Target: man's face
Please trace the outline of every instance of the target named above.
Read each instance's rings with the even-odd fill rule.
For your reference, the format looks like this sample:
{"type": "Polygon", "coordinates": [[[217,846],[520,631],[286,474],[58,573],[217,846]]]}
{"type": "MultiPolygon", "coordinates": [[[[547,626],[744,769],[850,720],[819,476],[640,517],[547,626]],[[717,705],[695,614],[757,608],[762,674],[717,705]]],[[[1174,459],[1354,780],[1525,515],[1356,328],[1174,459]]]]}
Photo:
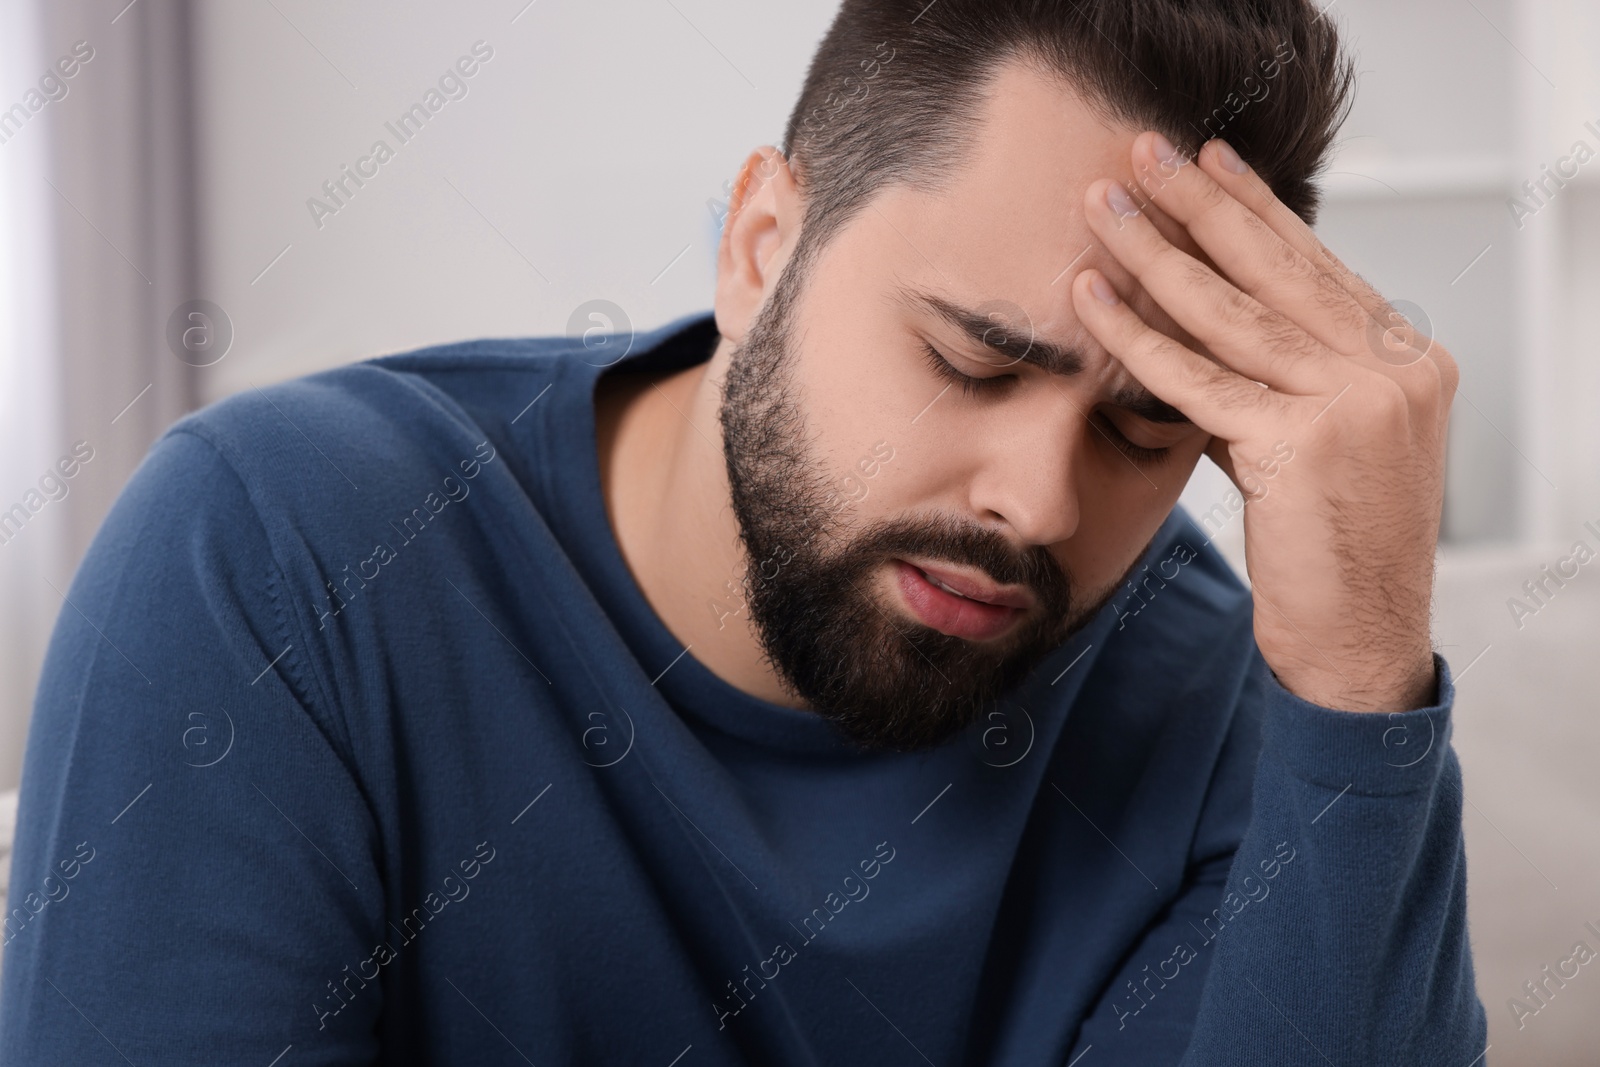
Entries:
{"type": "Polygon", "coordinates": [[[1087,265],[1103,271],[1147,322],[1191,344],[1093,237],[1083,219],[1084,188],[1098,177],[1132,178],[1129,150],[1137,130],[1106,124],[1060,84],[1013,65],[997,75],[979,138],[946,189],[935,195],[895,185],[881,192],[825,246],[803,282],[784,271],[732,353],[721,416],[733,503],[749,556],[747,602],[764,650],[789,688],[863,745],[917,749],[946,741],[1097,612],[1121,584],[1171,508],[1209,438],[1151,397],[1078,324],[1068,295],[1072,275],[1087,265]],[[941,362],[982,382],[962,384],[941,362]]]}

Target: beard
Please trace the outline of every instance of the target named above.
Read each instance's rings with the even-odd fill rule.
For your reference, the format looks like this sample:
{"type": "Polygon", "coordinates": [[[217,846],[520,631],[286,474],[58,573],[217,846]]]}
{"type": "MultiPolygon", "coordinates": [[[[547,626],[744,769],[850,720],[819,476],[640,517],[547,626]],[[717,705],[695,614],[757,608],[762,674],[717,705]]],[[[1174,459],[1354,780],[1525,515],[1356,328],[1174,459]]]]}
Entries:
{"type": "Polygon", "coordinates": [[[792,379],[793,355],[789,325],[803,285],[804,255],[796,254],[732,356],[719,413],[732,503],[745,553],[745,601],[764,656],[784,686],[861,748],[909,751],[939,746],[983,717],[1005,693],[1098,612],[1121,583],[1112,583],[1087,608],[1077,605],[1069,577],[1044,546],[1032,546],[1020,553],[999,533],[945,514],[910,516],[862,525],[829,503],[830,473],[811,455],[792,379]],[[977,643],[928,627],[874,596],[873,583],[894,559],[907,557],[949,561],[977,568],[1001,584],[1021,583],[1032,591],[1035,603],[1011,630],[994,639],[977,643]]]}

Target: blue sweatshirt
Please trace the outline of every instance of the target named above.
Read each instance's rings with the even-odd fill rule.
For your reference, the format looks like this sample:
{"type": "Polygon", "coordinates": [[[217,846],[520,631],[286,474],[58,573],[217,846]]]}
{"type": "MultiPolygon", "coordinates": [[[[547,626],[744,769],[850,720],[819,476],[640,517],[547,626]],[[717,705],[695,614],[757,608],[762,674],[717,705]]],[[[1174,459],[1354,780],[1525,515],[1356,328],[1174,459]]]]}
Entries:
{"type": "MultiPolygon", "coordinates": [[[[1169,517],[1126,590],[968,733],[931,752],[860,754],[819,716],[752,698],[719,679],[673,638],[625,568],[600,495],[592,396],[603,367],[577,341],[487,340],[380,358],[238,395],[181,419],[153,446],[114,506],[71,584],[52,636],[28,739],[4,939],[0,1040],[6,1064],[359,1064],[952,1065],[1466,1065],[1486,1047],[1467,940],[1460,770],[1449,743],[1452,681],[1440,658],[1437,704],[1393,715],[1353,713],[1310,705],[1279,686],[1254,646],[1249,596],[1181,508],[1169,517]]],[[[666,370],[706,360],[717,338],[712,318],[696,314],[637,338],[624,366],[666,370]]]]}

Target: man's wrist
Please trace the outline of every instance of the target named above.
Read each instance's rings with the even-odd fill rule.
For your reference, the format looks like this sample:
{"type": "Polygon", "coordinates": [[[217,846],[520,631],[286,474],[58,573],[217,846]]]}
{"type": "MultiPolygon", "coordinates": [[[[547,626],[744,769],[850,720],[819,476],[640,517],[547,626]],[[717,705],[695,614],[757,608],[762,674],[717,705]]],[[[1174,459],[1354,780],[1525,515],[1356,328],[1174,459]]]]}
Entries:
{"type": "Polygon", "coordinates": [[[1376,672],[1368,679],[1353,679],[1347,674],[1325,671],[1281,672],[1274,668],[1274,674],[1285,689],[1309,703],[1332,709],[1356,712],[1396,713],[1430,707],[1437,702],[1439,683],[1437,666],[1430,648],[1422,659],[1376,672]]]}
{"type": "Polygon", "coordinates": [[[1432,702],[1404,710],[1375,714],[1318,704],[1285,687],[1267,663],[1261,663],[1266,713],[1263,726],[1264,758],[1276,759],[1301,779],[1338,792],[1349,786],[1354,793],[1374,796],[1399,794],[1424,787],[1445,760],[1455,694],[1449,663],[1436,655],[1435,695],[1432,702]]]}

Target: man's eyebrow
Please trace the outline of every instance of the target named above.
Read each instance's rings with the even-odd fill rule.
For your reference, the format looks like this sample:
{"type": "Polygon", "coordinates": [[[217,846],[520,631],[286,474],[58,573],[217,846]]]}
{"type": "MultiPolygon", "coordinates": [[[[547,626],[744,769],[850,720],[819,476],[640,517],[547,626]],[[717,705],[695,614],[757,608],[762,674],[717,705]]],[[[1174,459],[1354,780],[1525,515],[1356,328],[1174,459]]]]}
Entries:
{"type": "MultiPolygon", "coordinates": [[[[1070,376],[1081,372],[1085,365],[1084,353],[1075,346],[1063,345],[1031,336],[1031,325],[1008,322],[1002,317],[987,316],[979,311],[962,307],[936,294],[915,288],[902,288],[901,297],[914,308],[920,308],[946,321],[960,331],[975,345],[996,351],[1010,360],[1035,365],[1049,373],[1070,376]]],[[[1161,400],[1142,386],[1123,387],[1112,396],[1112,403],[1147,421],[1165,424],[1188,424],[1192,421],[1178,409],[1161,400]]]]}
{"type": "Polygon", "coordinates": [[[936,294],[914,288],[902,289],[902,297],[910,304],[943,319],[960,331],[974,344],[994,350],[1011,361],[1033,364],[1050,373],[1068,376],[1081,372],[1085,363],[1083,355],[1076,347],[1061,345],[1032,336],[1031,323],[1015,323],[998,314],[986,315],[979,310],[967,309],[951,302],[936,294]]]}

